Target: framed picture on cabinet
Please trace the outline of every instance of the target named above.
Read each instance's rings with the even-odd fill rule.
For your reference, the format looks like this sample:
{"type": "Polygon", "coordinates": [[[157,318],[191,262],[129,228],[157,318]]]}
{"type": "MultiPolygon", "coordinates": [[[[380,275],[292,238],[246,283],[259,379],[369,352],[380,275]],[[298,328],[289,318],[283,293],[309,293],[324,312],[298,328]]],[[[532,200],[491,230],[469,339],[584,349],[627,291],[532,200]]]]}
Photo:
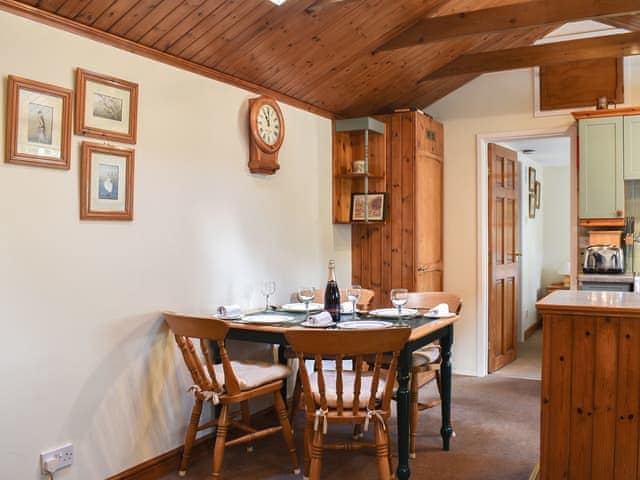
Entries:
{"type": "Polygon", "coordinates": [[[350,218],[351,222],[367,221],[377,221],[381,222],[385,220],[386,200],[386,193],[352,193],[351,204],[351,213],[350,218]]]}
{"type": "Polygon", "coordinates": [[[70,169],[71,111],[72,90],[14,76],[9,76],[7,85],[6,150],[5,162],[12,163],[66,169],[70,169]]]}
{"type": "Polygon", "coordinates": [[[133,220],[134,159],[134,150],[130,149],[99,144],[84,142],[82,146],[81,171],[80,219],[133,220]]]}
{"type": "Polygon", "coordinates": [[[541,184],[538,180],[535,183],[535,207],[536,209],[540,209],[541,203],[541,184]]]}
{"type": "Polygon", "coordinates": [[[100,74],[91,72],[78,68],[76,75],[76,104],[75,133],[106,140],[135,144],[137,136],[137,118],[138,84],[100,74]]]}
{"type": "Polygon", "coordinates": [[[535,193],[529,193],[529,201],[528,210],[529,218],[535,218],[536,208],[536,197],[535,193]]]}
{"type": "Polygon", "coordinates": [[[536,173],[536,172],[535,168],[529,166],[528,171],[528,180],[529,192],[534,193],[535,193],[536,173]]]}

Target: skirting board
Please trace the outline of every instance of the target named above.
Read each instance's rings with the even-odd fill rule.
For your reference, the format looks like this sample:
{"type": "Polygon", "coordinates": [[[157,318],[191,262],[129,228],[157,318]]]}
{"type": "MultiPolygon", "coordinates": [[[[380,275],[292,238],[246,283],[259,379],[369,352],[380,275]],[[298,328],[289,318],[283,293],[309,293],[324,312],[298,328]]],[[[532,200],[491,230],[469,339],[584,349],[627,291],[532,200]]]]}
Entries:
{"type": "Polygon", "coordinates": [[[542,328],[542,324],[541,319],[538,318],[536,322],[530,326],[525,330],[524,335],[525,340],[535,333],[535,331],[541,328],[542,328]]]}
{"type": "MultiPolygon", "coordinates": [[[[113,476],[107,478],[106,480],[154,480],[173,472],[178,471],[184,445],[141,463],[113,476]]],[[[190,457],[192,462],[212,452],[213,444],[212,446],[213,434],[210,433],[196,440],[192,449],[190,457]]]]}
{"type": "MultiPolygon", "coordinates": [[[[107,478],[104,480],[155,480],[165,475],[172,473],[177,473],[182,455],[184,444],[176,448],[151,459],[145,461],[122,472],[107,478]]],[[[210,433],[197,439],[193,445],[190,457],[190,464],[205,456],[212,454],[214,433],[210,433]]],[[[252,421],[266,415],[274,413],[273,407],[268,407],[251,415],[252,421]]]]}

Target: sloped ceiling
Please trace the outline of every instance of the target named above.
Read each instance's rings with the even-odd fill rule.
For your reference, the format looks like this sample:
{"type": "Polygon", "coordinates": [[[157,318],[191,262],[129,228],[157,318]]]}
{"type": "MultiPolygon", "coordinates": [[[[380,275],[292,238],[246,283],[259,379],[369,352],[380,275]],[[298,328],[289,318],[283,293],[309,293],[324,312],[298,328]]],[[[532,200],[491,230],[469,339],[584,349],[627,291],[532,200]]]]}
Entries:
{"type": "MultiPolygon", "coordinates": [[[[347,0],[327,4],[311,13],[306,10],[318,2],[311,0],[289,0],[279,7],[266,0],[19,0],[24,4],[140,44],[234,78],[262,86],[341,117],[375,113],[408,106],[425,107],[459,87],[474,77],[467,75],[422,82],[417,81],[465,53],[530,45],[551,30],[550,26],[521,29],[507,34],[500,33],[443,41],[396,50],[371,53],[378,47],[422,18],[470,11],[520,2],[512,0],[347,0]]],[[[640,27],[637,17],[616,17],[616,21],[626,23],[625,28],[640,27]]],[[[17,2],[17,0],[0,0],[0,6],[17,2]]]]}

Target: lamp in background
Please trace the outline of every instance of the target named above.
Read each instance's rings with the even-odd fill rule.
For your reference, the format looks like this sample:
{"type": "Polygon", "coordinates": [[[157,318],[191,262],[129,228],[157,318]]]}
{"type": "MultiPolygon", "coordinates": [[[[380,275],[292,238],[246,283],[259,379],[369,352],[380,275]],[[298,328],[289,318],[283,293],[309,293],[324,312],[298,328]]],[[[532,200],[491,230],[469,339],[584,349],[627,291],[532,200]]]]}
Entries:
{"type": "Polygon", "coordinates": [[[558,274],[563,276],[563,284],[566,288],[570,286],[570,282],[571,268],[570,262],[566,261],[568,262],[563,262],[557,271],[558,274]]]}

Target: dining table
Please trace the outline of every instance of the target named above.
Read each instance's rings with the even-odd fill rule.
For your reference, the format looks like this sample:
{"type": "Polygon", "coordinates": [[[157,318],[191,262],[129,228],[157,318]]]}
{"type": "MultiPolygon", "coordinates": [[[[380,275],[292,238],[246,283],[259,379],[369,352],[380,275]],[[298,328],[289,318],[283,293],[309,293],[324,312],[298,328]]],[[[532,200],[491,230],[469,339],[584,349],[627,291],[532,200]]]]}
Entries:
{"type": "MultiPolygon", "coordinates": [[[[451,380],[452,374],[451,349],[453,342],[454,324],[459,318],[458,314],[443,318],[432,318],[420,314],[411,318],[401,317],[379,319],[399,326],[408,326],[412,329],[409,338],[400,353],[397,372],[398,387],[396,392],[397,410],[397,442],[398,456],[397,479],[402,480],[410,479],[409,453],[410,421],[410,394],[409,389],[410,371],[413,352],[438,340],[441,350],[441,406],[442,422],[440,432],[442,439],[443,450],[448,451],[453,430],[451,424],[451,380]]],[[[287,329],[300,327],[306,317],[304,313],[281,312],[276,310],[265,312],[253,313],[260,316],[260,323],[252,321],[252,314],[245,315],[238,319],[226,320],[229,327],[227,339],[264,343],[278,346],[278,358],[281,363],[287,363],[284,353],[287,346],[285,335],[287,329]],[[274,322],[270,323],[265,315],[274,316],[274,322]],[[289,316],[287,321],[279,321],[283,315],[289,316]]],[[[341,321],[355,320],[351,314],[341,314],[341,321]]],[[[364,315],[359,318],[365,321],[364,315]]],[[[369,316],[367,320],[374,319],[369,316]]]]}

